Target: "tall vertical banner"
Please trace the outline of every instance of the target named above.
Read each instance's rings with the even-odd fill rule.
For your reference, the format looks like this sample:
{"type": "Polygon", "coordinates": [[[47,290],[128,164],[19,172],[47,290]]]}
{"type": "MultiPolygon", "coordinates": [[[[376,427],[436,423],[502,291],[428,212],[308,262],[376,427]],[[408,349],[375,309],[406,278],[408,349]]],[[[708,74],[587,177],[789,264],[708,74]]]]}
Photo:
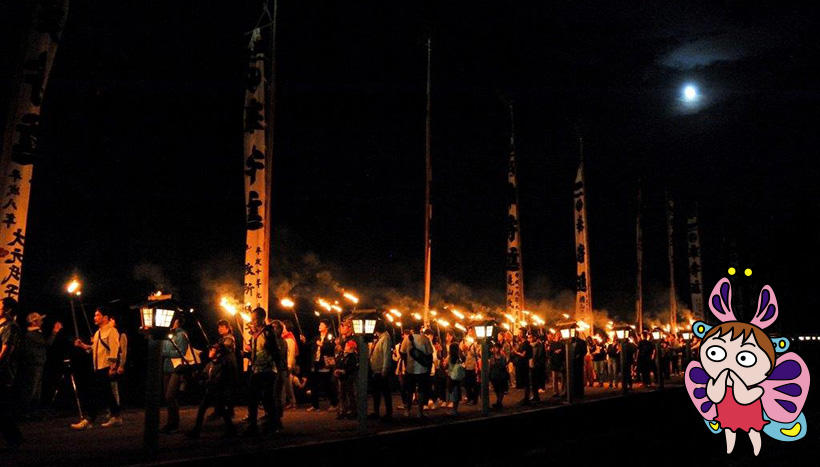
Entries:
{"type": "Polygon", "coordinates": [[[674,266],[674,202],[667,191],[666,195],[667,213],[668,254],[669,263],[670,285],[669,293],[670,295],[670,327],[673,333],[677,333],[677,305],[674,266]]]}
{"type": "MultiPolygon", "coordinates": [[[[506,280],[507,285],[506,292],[506,304],[507,312],[513,316],[519,321],[523,319],[522,312],[524,305],[523,278],[523,268],[521,252],[521,244],[518,208],[517,165],[516,159],[514,135],[514,127],[511,122],[510,150],[507,171],[508,182],[507,187],[507,229],[506,280]]],[[[513,117],[512,104],[510,110],[511,121],[513,117]]]]}
{"type": "MultiPolygon", "coordinates": [[[[582,158],[578,168],[574,188],[575,246],[575,254],[577,266],[576,287],[576,316],[584,318],[589,325],[593,326],[589,258],[589,248],[587,230],[587,217],[585,197],[584,166],[582,158]]],[[[591,326],[590,332],[594,331],[591,326]]]]}
{"type": "Polygon", "coordinates": [[[688,219],[687,224],[688,258],[689,268],[689,285],[691,296],[691,303],[694,319],[699,320],[704,319],[703,308],[702,277],[702,267],[699,230],[697,211],[696,208],[688,219]]]}
{"type": "Polygon", "coordinates": [[[637,274],[636,281],[636,316],[638,324],[638,336],[643,336],[643,305],[642,282],[643,255],[641,218],[642,208],[642,200],[640,184],[639,181],[638,194],[638,205],[636,219],[636,258],[637,266],[636,270],[637,274]]]}
{"type": "Polygon", "coordinates": [[[27,39],[21,77],[11,100],[2,142],[2,152],[0,156],[0,224],[0,288],[4,297],[19,298],[22,271],[33,166],[34,161],[38,155],[41,108],[49,75],[68,13],[68,0],[41,0],[35,5],[33,27],[27,39]]]}
{"type": "Polygon", "coordinates": [[[431,269],[432,239],[431,241],[432,203],[431,198],[432,180],[431,137],[431,64],[432,50],[431,37],[428,36],[427,43],[426,111],[425,120],[425,221],[424,231],[425,239],[424,264],[424,280],[423,303],[424,307],[423,312],[424,325],[429,327],[430,321],[431,269]]]}
{"type": "Polygon", "coordinates": [[[246,222],[246,239],[244,273],[244,306],[250,309],[261,307],[268,311],[269,275],[269,261],[270,203],[269,198],[270,190],[268,173],[271,163],[270,153],[266,149],[265,91],[266,87],[264,43],[262,39],[261,29],[253,30],[248,52],[249,56],[246,80],[246,89],[244,105],[244,152],[243,156],[246,222]]]}

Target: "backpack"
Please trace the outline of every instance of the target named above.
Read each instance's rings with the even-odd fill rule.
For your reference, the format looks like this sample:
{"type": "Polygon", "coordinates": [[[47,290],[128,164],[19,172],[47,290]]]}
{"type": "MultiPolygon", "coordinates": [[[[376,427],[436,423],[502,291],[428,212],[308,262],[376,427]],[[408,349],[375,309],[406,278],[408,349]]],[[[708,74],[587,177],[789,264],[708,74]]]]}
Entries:
{"type": "Polygon", "coordinates": [[[448,375],[452,381],[457,381],[455,382],[462,381],[466,375],[466,371],[461,363],[455,363],[451,368],[448,375]]]}
{"type": "Polygon", "coordinates": [[[433,358],[432,354],[427,354],[416,348],[415,343],[413,339],[413,335],[410,333],[409,339],[411,343],[411,347],[409,351],[410,356],[420,365],[425,368],[429,370],[432,366],[433,358]]]}

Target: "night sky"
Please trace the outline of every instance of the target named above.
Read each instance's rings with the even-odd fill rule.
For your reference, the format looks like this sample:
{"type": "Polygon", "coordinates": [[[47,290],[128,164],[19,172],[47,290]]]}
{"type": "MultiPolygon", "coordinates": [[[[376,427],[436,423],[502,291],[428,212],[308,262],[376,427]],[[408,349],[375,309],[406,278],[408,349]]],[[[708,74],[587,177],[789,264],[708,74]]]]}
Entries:
{"type": "MultiPolygon", "coordinates": [[[[510,121],[504,99],[514,99],[525,285],[527,300],[563,306],[575,283],[572,189],[578,158],[578,135],[584,138],[594,304],[614,318],[633,319],[635,295],[635,220],[638,179],[644,180],[645,306],[649,313],[667,308],[668,270],[663,196],[668,186],[676,203],[678,301],[688,304],[685,216],[696,202],[700,210],[705,283],[709,290],[730,265],[755,270],[752,278],[742,280],[755,300],[761,284],[771,283],[779,299],[781,332],[820,329],[816,290],[820,211],[818,191],[818,11],[779,2],[762,7],[742,2],[524,2],[330,2],[281,0],[273,178],[273,286],[286,277],[305,296],[334,281],[361,293],[366,303],[378,301],[367,291],[391,289],[419,300],[422,293],[426,33],[433,36],[433,288],[437,298],[503,304],[505,189],[510,121]],[[681,106],[681,88],[688,82],[698,85],[703,100],[695,109],[681,106]]],[[[211,306],[219,283],[239,289],[244,241],[242,142],[243,52],[260,12],[259,1],[97,2],[74,0],[46,94],[41,159],[35,166],[21,300],[25,308],[60,314],[68,307],[60,291],[73,272],[86,280],[86,302],[132,301],[159,286],[200,307],[211,306]]],[[[26,16],[24,7],[5,0],[0,8],[0,41],[17,51],[26,16]]],[[[17,54],[4,52],[0,66],[0,105],[7,106],[17,54]]]]}

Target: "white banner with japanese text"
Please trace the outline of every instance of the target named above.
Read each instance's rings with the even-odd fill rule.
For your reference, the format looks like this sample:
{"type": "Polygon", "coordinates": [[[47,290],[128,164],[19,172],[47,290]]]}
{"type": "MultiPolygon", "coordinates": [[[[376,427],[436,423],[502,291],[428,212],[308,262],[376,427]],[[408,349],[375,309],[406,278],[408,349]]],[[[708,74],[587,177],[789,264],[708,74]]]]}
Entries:
{"type": "Polygon", "coordinates": [[[585,200],[584,168],[582,162],[578,167],[574,188],[575,245],[575,255],[577,267],[576,274],[576,317],[585,320],[588,325],[592,326],[593,322],[592,317],[591,286],[589,264],[589,254],[587,230],[587,216],[585,200]]]}
{"type": "Polygon", "coordinates": [[[19,298],[22,271],[33,166],[34,161],[38,156],[41,109],[48,79],[68,12],[68,0],[41,0],[35,5],[32,27],[26,45],[20,82],[10,101],[8,117],[4,131],[0,156],[0,220],[0,285],[4,297],[19,298]]]}
{"type": "Polygon", "coordinates": [[[243,156],[246,222],[246,241],[243,289],[243,305],[250,310],[260,306],[268,312],[269,274],[269,207],[270,179],[268,171],[270,163],[266,149],[266,103],[265,54],[261,31],[255,28],[249,46],[249,50],[244,111],[244,152],[243,156]]]}

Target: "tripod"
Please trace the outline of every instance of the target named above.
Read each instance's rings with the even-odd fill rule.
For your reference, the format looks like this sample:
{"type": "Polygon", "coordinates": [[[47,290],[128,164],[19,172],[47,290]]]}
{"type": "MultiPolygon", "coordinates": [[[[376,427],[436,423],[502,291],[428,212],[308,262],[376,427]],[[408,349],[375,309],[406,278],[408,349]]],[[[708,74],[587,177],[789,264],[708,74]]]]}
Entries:
{"type": "Polygon", "coordinates": [[[81,421],[84,417],[78,393],[74,374],[72,370],[70,357],[63,360],[63,371],[59,381],[57,382],[55,390],[51,400],[51,405],[53,406],[59,393],[61,388],[65,383],[67,378],[70,382],[70,387],[72,390],[81,421]]]}

